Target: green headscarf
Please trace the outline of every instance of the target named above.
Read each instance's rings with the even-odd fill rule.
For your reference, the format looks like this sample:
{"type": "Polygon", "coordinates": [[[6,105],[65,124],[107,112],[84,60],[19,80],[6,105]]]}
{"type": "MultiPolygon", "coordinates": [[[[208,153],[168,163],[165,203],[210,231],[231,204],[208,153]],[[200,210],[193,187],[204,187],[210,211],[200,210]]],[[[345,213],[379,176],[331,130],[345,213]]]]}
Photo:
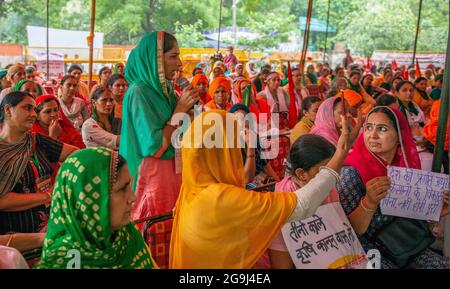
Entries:
{"type": "MultiPolygon", "coordinates": [[[[163,134],[162,130],[171,117],[176,105],[176,101],[172,84],[165,79],[164,68],[164,56],[163,52],[164,40],[164,32],[156,32],[148,33],[144,36],[136,47],[131,51],[126,67],[125,76],[130,85],[124,97],[122,112],[122,126],[119,152],[127,161],[131,175],[133,179],[133,189],[135,189],[136,182],[138,178],[138,168],[143,158],[154,155],[160,148],[162,144],[163,134]]],[[[171,144],[163,154],[161,159],[168,160],[173,159],[175,153],[171,144]]]]}
{"type": "Polygon", "coordinates": [[[111,187],[115,180],[118,162],[118,153],[111,150],[99,147],[81,150],[73,154],[62,164],[57,177],[52,198],[51,212],[41,260],[34,268],[67,268],[68,263],[73,259],[72,254],[68,252],[73,249],[78,250],[80,257],[80,267],[84,269],[93,268],[154,268],[155,266],[148,249],[141,235],[132,222],[112,232],[110,222],[110,197],[111,187]]]}
{"type": "Polygon", "coordinates": [[[117,74],[118,72],[118,68],[120,64],[124,65],[124,63],[116,63],[114,66],[114,68],[112,74],[117,74]]]}
{"type": "Polygon", "coordinates": [[[28,82],[31,83],[35,84],[35,90],[38,96],[42,95],[42,91],[41,90],[40,85],[39,85],[32,81],[26,79],[22,79],[13,87],[13,91],[14,91],[18,92],[24,84],[28,82]]]}
{"type": "MultiPolygon", "coordinates": [[[[0,80],[4,78],[4,76],[5,78],[7,74],[7,70],[0,70],[0,80]]],[[[1,82],[0,83],[0,91],[4,89],[3,88],[1,82]]]]}

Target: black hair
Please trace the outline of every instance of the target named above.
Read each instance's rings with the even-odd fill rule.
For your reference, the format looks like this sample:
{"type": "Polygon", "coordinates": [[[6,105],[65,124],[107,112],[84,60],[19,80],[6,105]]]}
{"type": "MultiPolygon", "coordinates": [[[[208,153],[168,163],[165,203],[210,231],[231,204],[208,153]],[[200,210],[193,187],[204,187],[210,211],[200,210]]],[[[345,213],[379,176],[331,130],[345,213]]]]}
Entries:
{"type": "Polygon", "coordinates": [[[105,70],[110,69],[111,70],[109,67],[105,66],[103,67],[99,70],[99,71],[98,75],[101,76],[105,70]]]}
{"type": "Polygon", "coordinates": [[[305,98],[304,98],[301,103],[301,107],[303,112],[308,111],[312,105],[313,104],[319,102],[323,101],[322,100],[320,97],[316,96],[309,96],[305,98]]]}
{"type": "Polygon", "coordinates": [[[335,110],[338,104],[342,101],[342,97],[336,97],[336,98],[333,103],[333,110],[335,110]]]}
{"type": "Polygon", "coordinates": [[[195,76],[196,75],[196,71],[199,70],[202,72],[203,72],[203,69],[199,67],[196,67],[193,69],[192,76],[195,76]]]}
{"type": "Polygon", "coordinates": [[[0,104],[0,124],[3,124],[5,120],[5,107],[6,105],[10,105],[11,107],[15,107],[27,97],[30,97],[34,99],[34,97],[30,94],[26,92],[19,91],[16,91],[9,93],[5,96],[4,97],[0,104]]]}
{"type": "Polygon", "coordinates": [[[164,32],[164,44],[163,53],[165,53],[172,49],[177,41],[175,37],[171,34],[167,32],[164,32]]]}
{"type": "Polygon", "coordinates": [[[76,79],[75,76],[68,74],[69,75],[65,75],[61,80],[61,85],[63,86],[66,81],[70,78],[76,79]]]}
{"type": "Polygon", "coordinates": [[[68,73],[70,74],[75,70],[79,70],[79,71],[83,72],[82,68],[78,65],[76,64],[72,64],[69,68],[68,73]]]}
{"type": "Polygon", "coordinates": [[[411,82],[407,80],[403,80],[399,82],[395,88],[395,89],[398,93],[403,85],[404,86],[405,84],[409,84],[413,86],[414,88],[414,84],[411,82]]]}
{"type": "Polygon", "coordinates": [[[361,72],[358,70],[351,70],[349,78],[350,77],[351,78],[353,76],[357,74],[358,75],[361,77],[361,72]]]}
{"type": "Polygon", "coordinates": [[[426,81],[428,80],[424,77],[419,77],[415,79],[414,83],[415,85],[422,81],[426,81]]]}
{"type": "Polygon", "coordinates": [[[112,88],[112,87],[116,81],[120,79],[124,79],[126,82],[126,78],[121,74],[118,73],[114,74],[113,74],[108,78],[107,83],[108,87],[111,88],[112,88]]]}
{"type": "Polygon", "coordinates": [[[306,134],[298,138],[294,143],[291,148],[289,155],[289,159],[291,170],[291,174],[295,176],[295,170],[299,168],[304,169],[302,170],[307,171],[314,166],[323,161],[332,157],[335,152],[335,147],[328,141],[324,137],[317,135],[310,134],[306,134]]]}
{"type": "Polygon", "coordinates": [[[270,69],[265,68],[267,67],[264,67],[259,74],[262,75],[263,74],[267,74],[267,75],[271,72],[270,69]]]}
{"type": "Polygon", "coordinates": [[[118,160],[117,171],[119,171],[125,164],[126,166],[126,161],[124,157],[119,154],[118,156],[118,160]]]}
{"type": "Polygon", "coordinates": [[[235,113],[237,111],[241,110],[245,112],[245,114],[251,113],[250,112],[249,108],[245,105],[241,104],[236,104],[234,105],[229,109],[229,113],[235,113]]]}
{"type": "Polygon", "coordinates": [[[384,113],[389,119],[396,132],[399,133],[397,127],[396,121],[396,117],[394,113],[388,108],[382,106],[380,107],[375,107],[367,116],[367,120],[369,116],[374,113],[384,113]]]}
{"type": "Polygon", "coordinates": [[[93,101],[97,101],[105,92],[109,92],[109,91],[106,87],[100,86],[99,86],[93,91],[91,99],[93,101]]]}
{"type": "Polygon", "coordinates": [[[36,113],[40,113],[42,110],[45,104],[46,104],[52,101],[55,101],[59,107],[59,104],[57,100],[58,99],[53,98],[49,98],[39,104],[35,109],[36,113]]]}
{"type": "Polygon", "coordinates": [[[394,96],[390,94],[382,94],[384,95],[380,95],[377,99],[376,106],[389,106],[397,102],[397,98],[394,96]]]}

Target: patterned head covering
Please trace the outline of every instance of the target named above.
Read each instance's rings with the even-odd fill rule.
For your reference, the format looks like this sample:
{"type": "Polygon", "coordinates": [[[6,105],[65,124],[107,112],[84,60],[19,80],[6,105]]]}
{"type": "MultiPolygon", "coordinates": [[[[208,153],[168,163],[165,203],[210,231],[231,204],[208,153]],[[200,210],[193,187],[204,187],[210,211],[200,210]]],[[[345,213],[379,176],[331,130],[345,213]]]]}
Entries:
{"type": "Polygon", "coordinates": [[[110,198],[111,188],[117,177],[118,163],[118,156],[117,152],[104,148],[99,147],[81,150],[71,155],[61,166],[55,184],[52,200],[50,217],[41,260],[35,267],[40,268],[68,268],[73,261],[73,252],[79,252],[80,258],[80,267],[85,269],[90,268],[155,268],[156,266],[142,237],[135,227],[135,224],[131,222],[113,232],[110,223],[110,198]]]}

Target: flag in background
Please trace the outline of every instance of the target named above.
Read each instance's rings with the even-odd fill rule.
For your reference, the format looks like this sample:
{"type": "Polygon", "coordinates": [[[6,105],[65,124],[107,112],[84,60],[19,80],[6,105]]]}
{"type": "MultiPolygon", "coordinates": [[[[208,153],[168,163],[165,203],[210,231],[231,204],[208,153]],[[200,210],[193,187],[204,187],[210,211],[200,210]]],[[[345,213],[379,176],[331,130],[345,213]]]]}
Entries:
{"type": "Polygon", "coordinates": [[[294,92],[295,86],[292,76],[292,72],[290,64],[290,62],[288,62],[288,69],[287,73],[288,75],[289,95],[290,96],[289,113],[288,124],[290,128],[294,127],[297,121],[297,111],[295,99],[295,90],[294,92]]]}

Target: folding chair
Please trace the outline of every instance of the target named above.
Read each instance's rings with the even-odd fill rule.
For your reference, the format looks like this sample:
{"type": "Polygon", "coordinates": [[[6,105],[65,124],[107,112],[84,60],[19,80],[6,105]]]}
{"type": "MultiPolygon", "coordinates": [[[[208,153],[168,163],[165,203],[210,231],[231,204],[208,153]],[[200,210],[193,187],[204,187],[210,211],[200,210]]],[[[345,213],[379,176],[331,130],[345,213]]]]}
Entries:
{"type": "Polygon", "coordinates": [[[167,269],[169,264],[169,255],[170,243],[173,219],[173,212],[169,212],[163,214],[152,216],[135,221],[136,225],[137,224],[145,222],[143,233],[143,237],[146,243],[149,247],[151,251],[153,258],[157,264],[159,268],[163,269],[167,269]]]}

